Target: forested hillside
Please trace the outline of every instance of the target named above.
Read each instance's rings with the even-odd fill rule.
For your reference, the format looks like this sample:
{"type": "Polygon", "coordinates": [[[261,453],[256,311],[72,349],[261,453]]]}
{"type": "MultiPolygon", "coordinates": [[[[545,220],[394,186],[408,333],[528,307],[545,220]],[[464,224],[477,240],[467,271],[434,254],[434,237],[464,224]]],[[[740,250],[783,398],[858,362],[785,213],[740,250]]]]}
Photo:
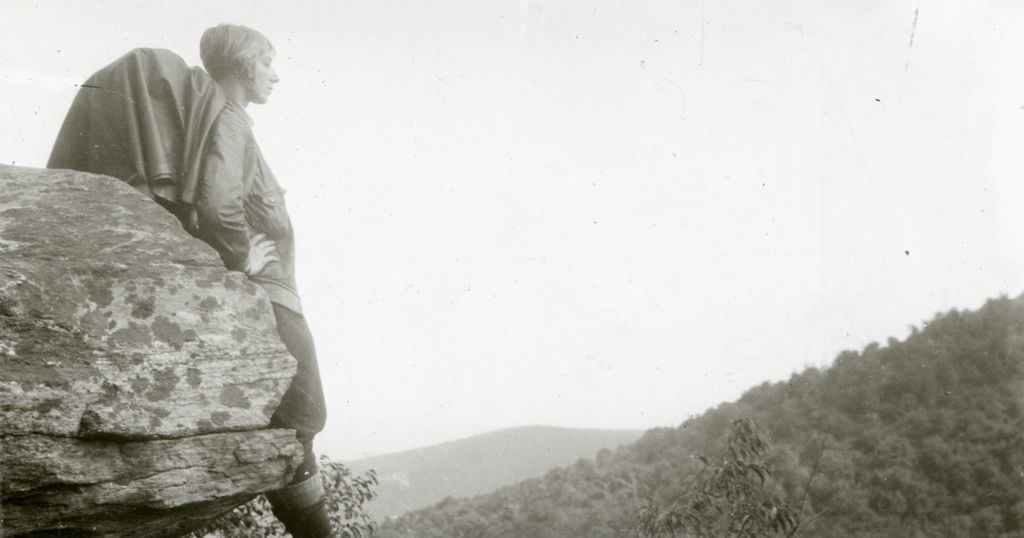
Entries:
{"type": "Polygon", "coordinates": [[[819,463],[803,510],[800,537],[1024,537],[1024,299],[993,299],[977,312],[954,311],[939,315],[904,339],[840,354],[828,369],[808,369],[785,382],[759,385],[735,402],[724,404],[675,428],[651,430],[636,443],[573,465],[467,501],[451,499],[382,525],[378,537],[457,538],[461,537],[590,538],[631,536],[639,508],[649,500],[665,506],[677,497],[702,464],[700,456],[711,456],[720,449],[733,418],[753,418],[772,447],[769,461],[775,480],[768,482],[777,494],[799,506],[812,469],[819,463]]]}

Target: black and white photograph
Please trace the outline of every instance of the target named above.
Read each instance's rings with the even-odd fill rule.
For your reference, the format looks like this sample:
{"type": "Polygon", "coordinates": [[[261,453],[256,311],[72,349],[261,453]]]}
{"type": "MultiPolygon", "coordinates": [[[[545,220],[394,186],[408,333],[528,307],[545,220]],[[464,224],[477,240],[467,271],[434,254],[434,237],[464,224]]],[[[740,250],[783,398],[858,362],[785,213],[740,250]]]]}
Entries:
{"type": "Polygon", "coordinates": [[[1007,0],[562,0],[298,0],[294,2],[223,0],[3,0],[0,4],[0,538],[1024,538],[1024,3],[1007,0]]]}

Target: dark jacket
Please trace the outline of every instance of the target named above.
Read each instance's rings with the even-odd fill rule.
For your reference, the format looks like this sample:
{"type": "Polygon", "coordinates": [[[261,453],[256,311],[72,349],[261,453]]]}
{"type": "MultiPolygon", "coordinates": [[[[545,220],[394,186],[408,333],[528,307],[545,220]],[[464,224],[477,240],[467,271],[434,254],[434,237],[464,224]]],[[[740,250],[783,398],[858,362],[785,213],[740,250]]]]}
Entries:
{"type": "Polygon", "coordinates": [[[57,138],[47,168],[66,168],[117,177],[171,207],[194,206],[200,179],[200,167],[211,127],[226,103],[226,97],[214,80],[200,67],[189,68],[179,56],[167,50],[142,48],[133,50],[97,72],[84,83],[75,98],[57,138]]]}
{"type": "Polygon", "coordinates": [[[250,237],[261,233],[274,242],[279,261],[268,264],[263,271],[249,277],[263,287],[272,301],[298,313],[302,312],[295,281],[294,264],[294,235],[284,199],[284,192],[264,159],[251,130],[251,119],[239,105],[229,100],[212,126],[202,165],[200,182],[195,204],[198,227],[198,236],[216,249],[229,269],[241,270],[249,253],[250,237]]]}

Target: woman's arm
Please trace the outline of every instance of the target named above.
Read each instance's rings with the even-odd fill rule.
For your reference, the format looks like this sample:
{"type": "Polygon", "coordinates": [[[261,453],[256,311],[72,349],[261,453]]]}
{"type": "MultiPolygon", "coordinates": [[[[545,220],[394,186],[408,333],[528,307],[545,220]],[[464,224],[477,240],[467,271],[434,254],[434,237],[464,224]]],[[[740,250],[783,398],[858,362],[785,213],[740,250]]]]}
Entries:
{"type": "Polygon", "coordinates": [[[266,264],[277,259],[273,242],[266,240],[262,234],[253,234],[245,218],[244,199],[251,186],[246,183],[245,170],[246,146],[248,142],[248,128],[243,117],[225,109],[213,124],[202,166],[203,175],[199,185],[196,209],[199,237],[216,249],[227,268],[252,274],[262,271],[266,264]]]}

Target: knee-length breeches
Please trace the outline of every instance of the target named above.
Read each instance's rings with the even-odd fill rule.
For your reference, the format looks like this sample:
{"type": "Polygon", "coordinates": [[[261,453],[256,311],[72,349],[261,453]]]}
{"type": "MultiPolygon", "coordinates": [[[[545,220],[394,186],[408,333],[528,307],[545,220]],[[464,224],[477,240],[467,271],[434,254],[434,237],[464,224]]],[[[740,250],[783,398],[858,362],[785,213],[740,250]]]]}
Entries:
{"type": "Polygon", "coordinates": [[[325,427],[326,411],[323,391],[312,334],[303,315],[272,302],[279,335],[288,350],[297,361],[297,372],[277,409],[271,419],[271,427],[296,429],[298,439],[306,444],[325,427]]]}

